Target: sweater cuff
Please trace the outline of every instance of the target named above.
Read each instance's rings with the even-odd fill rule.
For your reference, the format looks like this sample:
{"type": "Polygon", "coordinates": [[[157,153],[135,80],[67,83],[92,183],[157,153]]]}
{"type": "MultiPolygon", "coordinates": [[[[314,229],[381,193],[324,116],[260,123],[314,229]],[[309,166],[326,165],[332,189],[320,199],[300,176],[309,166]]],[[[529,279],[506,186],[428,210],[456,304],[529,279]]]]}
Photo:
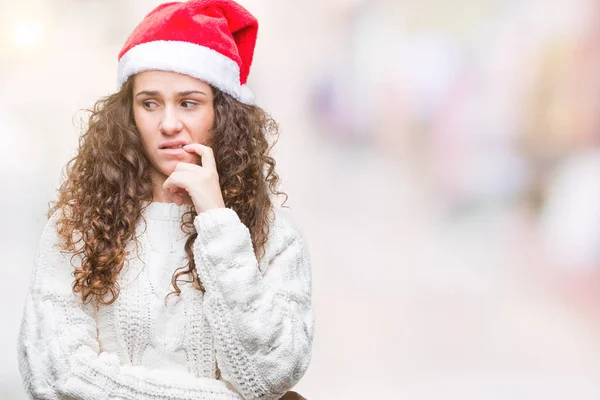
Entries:
{"type": "Polygon", "coordinates": [[[239,223],[242,223],[237,213],[232,208],[216,208],[201,213],[196,216],[194,220],[194,224],[197,232],[205,238],[210,239],[217,237],[221,227],[239,223]]]}

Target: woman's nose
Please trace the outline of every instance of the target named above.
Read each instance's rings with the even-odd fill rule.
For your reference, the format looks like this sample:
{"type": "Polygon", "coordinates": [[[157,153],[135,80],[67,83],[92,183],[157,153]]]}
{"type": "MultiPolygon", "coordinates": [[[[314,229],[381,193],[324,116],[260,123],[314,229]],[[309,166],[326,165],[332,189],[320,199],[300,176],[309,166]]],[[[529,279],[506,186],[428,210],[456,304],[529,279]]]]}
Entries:
{"type": "Polygon", "coordinates": [[[170,107],[166,107],[163,116],[160,126],[160,131],[166,134],[171,135],[180,132],[183,128],[183,124],[177,114],[176,110],[170,107]]]}

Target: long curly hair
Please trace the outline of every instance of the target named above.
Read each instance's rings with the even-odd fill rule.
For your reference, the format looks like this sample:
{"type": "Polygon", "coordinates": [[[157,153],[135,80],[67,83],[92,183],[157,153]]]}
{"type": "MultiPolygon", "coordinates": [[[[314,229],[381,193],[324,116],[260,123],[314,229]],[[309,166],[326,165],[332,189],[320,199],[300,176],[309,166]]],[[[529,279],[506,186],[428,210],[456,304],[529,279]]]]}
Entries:
{"type": "MultiPolygon", "coordinates": [[[[133,239],[138,249],[140,244],[136,236],[136,226],[145,208],[143,201],[151,201],[153,195],[150,168],[133,115],[132,102],[133,76],[126,83],[120,91],[97,101],[92,109],[84,133],[80,136],[77,154],[65,166],[63,173],[66,177],[58,190],[58,200],[49,202],[48,219],[58,210],[62,210],[57,223],[57,230],[63,241],[62,250],[72,253],[72,257],[80,257],[81,262],[74,270],[73,292],[80,293],[83,302],[95,300],[100,304],[112,304],[118,297],[120,290],[117,279],[128,254],[124,247],[133,239]]],[[[278,190],[279,178],[275,170],[275,160],[268,154],[278,139],[278,124],[258,106],[241,103],[213,86],[215,116],[208,145],[213,149],[219,175],[220,184],[226,207],[233,209],[249,229],[258,262],[263,257],[273,211],[271,194],[285,196],[284,205],[288,196],[278,190]]],[[[181,294],[179,282],[191,283],[196,289],[204,291],[204,287],[197,274],[192,250],[197,234],[193,222],[197,214],[193,205],[190,210],[182,215],[181,227],[188,236],[185,246],[188,261],[187,265],[175,271],[172,277],[173,290],[168,296],[181,294]]]]}

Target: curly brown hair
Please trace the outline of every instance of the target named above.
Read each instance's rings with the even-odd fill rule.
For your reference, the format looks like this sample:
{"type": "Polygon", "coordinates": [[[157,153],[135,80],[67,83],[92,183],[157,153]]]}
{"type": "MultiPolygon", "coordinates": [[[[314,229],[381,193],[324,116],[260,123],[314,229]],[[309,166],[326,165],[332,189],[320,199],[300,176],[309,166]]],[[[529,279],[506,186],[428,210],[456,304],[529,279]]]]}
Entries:
{"type": "MultiPolygon", "coordinates": [[[[80,257],[81,263],[74,270],[73,292],[80,294],[84,303],[95,299],[100,304],[112,304],[118,297],[120,290],[117,279],[127,257],[125,247],[129,241],[135,240],[137,249],[140,243],[135,235],[137,222],[145,208],[143,201],[152,200],[153,193],[150,175],[150,164],[143,150],[143,146],[133,117],[132,100],[133,76],[118,92],[98,100],[90,111],[87,128],[80,138],[77,154],[64,166],[66,178],[58,190],[58,200],[49,202],[48,219],[56,210],[62,210],[57,223],[58,234],[65,240],[61,246],[63,250],[80,257]]],[[[289,196],[277,190],[279,178],[275,170],[275,160],[268,154],[278,139],[278,124],[258,106],[241,103],[213,86],[215,119],[208,144],[213,150],[219,175],[219,179],[226,207],[233,209],[250,231],[256,257],[259,262],[264,255],[273,209],[271,195],[285,195],[284,205],[289,196]]],[[[189,276],[182,282],[190,283],[199,290],[205,291],[196,271],[192,248],[197,235],[193,222],[197,214],[192,204],[191,210],[182,215],[181,228],[189,234],[184,248],[188,258],[187,265],[176,270],[172,278],[173,291],[169,295],[179,295],[181,291],[178,285],[182,276],[189,276]]]]}

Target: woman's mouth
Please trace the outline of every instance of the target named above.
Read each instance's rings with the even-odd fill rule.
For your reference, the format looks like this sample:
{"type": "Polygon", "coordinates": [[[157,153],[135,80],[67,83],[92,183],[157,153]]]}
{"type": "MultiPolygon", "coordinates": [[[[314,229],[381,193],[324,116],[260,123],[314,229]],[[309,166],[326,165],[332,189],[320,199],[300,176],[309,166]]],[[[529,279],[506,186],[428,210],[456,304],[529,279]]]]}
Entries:
{"type": "Polygon", "coordinates": [[[186,154],[186,152],[182,147],[184,146],[178,146],[174,147],[171,147],[160,149],[161,152],[168,155],[181,155],[186,154]]]}

